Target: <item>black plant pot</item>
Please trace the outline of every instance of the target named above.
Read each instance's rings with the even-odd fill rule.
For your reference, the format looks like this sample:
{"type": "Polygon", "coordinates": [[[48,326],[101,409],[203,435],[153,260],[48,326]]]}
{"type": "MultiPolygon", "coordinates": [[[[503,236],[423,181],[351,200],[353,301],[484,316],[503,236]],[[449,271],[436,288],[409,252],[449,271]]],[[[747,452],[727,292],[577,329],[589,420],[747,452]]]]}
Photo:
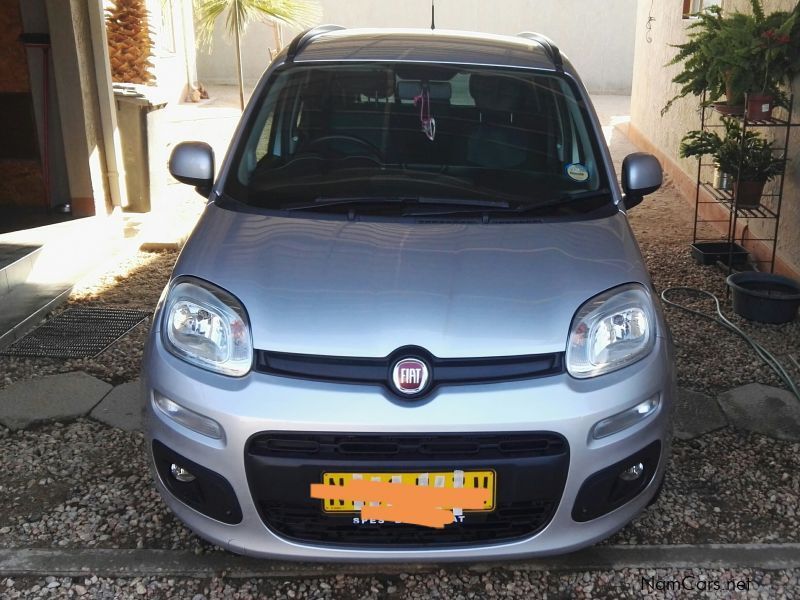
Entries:
{"type": "Polygon", "coordinates": [[[691,254],[699,265],[715,265],[719,261],[726,265],[731,261],[733,265],[739,266],[747,263],[748,251],[740,245],[733,242],[697,242],[691,245],[691,254]]]}
{"type": "Polygon", "coordinates": [[[743,272],[730,275],[727,279],[727,283],[732,292],[733,311],[747,319],[760,322],[779,324],[788,322],[794,319],[800,306],[800,283],[792,279],[782,276],[758,272],[743,272]]]}

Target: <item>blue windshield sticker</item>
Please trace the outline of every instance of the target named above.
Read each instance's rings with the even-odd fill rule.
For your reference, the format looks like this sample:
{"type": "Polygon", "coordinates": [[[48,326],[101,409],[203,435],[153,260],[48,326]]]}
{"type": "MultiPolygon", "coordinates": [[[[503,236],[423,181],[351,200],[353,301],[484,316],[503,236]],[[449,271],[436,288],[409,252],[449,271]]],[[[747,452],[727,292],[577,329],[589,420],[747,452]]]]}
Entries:
{"type": "Polygon", "coordinates": [[[578,163],[573,163],[567,165],[565,169],[566,174],[572,179],[576,181],[581,182],[586,181],[589,177],[589,172],[587,168],[583,165],[578,163]]]}

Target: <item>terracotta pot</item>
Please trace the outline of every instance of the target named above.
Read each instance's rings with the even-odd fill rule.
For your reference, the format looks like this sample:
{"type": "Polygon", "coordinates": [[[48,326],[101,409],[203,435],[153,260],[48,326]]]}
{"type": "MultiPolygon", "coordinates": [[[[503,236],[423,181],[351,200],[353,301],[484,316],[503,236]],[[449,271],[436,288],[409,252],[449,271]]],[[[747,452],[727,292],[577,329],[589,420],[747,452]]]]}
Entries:
{"type": "Polygon", "coordinates": [[[734,195],[736,207],[740,209],[751,209],[759,207],[761,198],[766,181],[743,181],[734,183],[734,195]]]}
{"type": "Polygon", "coordinates": [[[770,119],[772,113],[774,98],[772,95],[758,94],[749,94],[747,101],[746,119],[754,121],[761,121],[770,119]]]}
{"type": "Polygon", "coordinates": [[[736,116],[744,114],[745,110],[745,107],[741,105],[731,106],[726,103],[718,102],[712,103],[713,109],[723,115],[730,116],[736,116]]]}

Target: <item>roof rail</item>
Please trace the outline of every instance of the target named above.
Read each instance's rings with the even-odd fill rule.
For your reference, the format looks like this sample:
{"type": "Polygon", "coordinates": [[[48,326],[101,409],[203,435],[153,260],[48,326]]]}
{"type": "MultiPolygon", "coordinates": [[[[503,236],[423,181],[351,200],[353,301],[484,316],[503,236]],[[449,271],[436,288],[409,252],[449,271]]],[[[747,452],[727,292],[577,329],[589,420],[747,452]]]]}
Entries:
{"type": "Polygon", "coordinates": [[[315,37],[333,31],[346,29],[342,26],[330,24],[314,27],[302,32],[295,37],[290,44],[287,51],[286,62],[292,62],[300,51],[312,41],[315,37]]]}
{"type": "Polygon", "coordinates": [[[557,70],[563,72],[563,61],[559,49],[552,40],[542,34],[525,31],[517,34],[517,37],[521,37],[536,42],[541,46],[545,53],[552,62],[557,70]]]}

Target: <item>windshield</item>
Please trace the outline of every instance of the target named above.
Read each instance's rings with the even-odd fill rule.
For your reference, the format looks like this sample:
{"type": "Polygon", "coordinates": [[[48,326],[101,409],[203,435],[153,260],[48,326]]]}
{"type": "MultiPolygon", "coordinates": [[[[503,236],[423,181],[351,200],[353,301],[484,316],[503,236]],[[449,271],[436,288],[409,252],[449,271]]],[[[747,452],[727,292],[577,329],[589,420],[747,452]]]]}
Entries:
{"type": "Polygon", "coordinates": [[[585,109],[565,77],[529,71],[481,67],[373,63],[295,66],[275,72],[246,128],[246,136],[236,151],[225,193],[242,202],[267,208],[320,208],[329,211],[357,202],[361,212],[407,210],[408,202],[502,208],[515,210],[571,204],[585,211],[610,202],[609,190],[585,109]]]}

